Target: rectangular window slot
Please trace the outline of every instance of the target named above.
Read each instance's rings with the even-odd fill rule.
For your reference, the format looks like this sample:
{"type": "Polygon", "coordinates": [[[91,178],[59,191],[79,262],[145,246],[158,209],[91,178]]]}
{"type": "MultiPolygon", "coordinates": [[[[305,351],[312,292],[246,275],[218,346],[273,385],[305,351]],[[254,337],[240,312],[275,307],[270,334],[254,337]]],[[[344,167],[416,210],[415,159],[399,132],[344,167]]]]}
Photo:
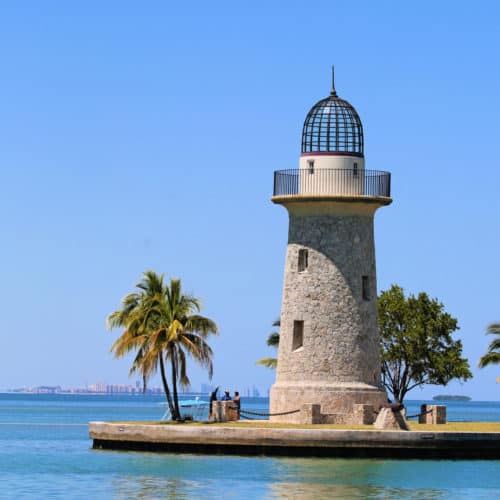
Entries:
{"type": "Polygon", "coordinates": [[[353,177],[357,177],[358,175],[358,164],[355,162],[353,165],[353,177]]]}
{"type": "Polygon", "coordinates": [[[293,329],[292,350],[294,351],[298,349],[303,346],[303,337],[304,321],[300,320],[295,320],[293,325],[293,329]]]}
{"type": "Polygon", "coordinates": [[[362,298],[367,301],[370,300],[369,281],[369,277],[367,276],[362,276],[362,298]]]}
{"type": "Polygon", "coordinates": [[[298,272],[302,272],[306,270],[308,266],[308,250],[306,249],[299,249],[298,256],[298,272]]]}
{"type": "Polygon", "coordinates": [[[314,160],[308,160],[308,162],[309,174],[314,174],[314,160]]]}

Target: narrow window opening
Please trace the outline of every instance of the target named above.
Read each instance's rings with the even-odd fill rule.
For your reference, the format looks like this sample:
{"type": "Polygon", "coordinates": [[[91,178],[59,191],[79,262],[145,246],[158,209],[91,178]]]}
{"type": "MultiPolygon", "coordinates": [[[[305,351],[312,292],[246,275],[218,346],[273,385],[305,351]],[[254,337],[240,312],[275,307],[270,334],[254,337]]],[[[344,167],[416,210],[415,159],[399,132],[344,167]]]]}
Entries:
{"type": "Polygon", "coordinates": [[[355,162],[353,165],[353,177],[357,177],[358,175],[358,163],[355,162]]]}
{"type": "Polygon", "coordinates": [[[362,298],[367,301],[370,300],[369,283],[369,277],[367,276],[362,276],[362,298]]]}
{"type": "Polygon", "coordinates": [[[314,160],[308,160],[309,175],[310,174],[314,174],[314,160]]]}
{"type": "Polygon", "coordinates": [[[299,249],[298,256],[298,272],[302,272],[306,270],[308,266],[308,250],[306,249],[299,249]]]}
{"type": "Polygon", "coordinates": [[[300,320],[295,320],[293,326],[292,350],[296,350],[303,346],[303,337],[304,321],[300,320]]]}

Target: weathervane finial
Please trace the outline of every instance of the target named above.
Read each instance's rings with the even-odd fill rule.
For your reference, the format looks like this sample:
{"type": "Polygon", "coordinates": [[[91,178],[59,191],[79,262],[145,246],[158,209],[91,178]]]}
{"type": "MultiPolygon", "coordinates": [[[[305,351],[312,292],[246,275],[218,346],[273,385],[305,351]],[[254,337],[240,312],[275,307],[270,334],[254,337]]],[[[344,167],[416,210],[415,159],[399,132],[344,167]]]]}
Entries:
{"type": "Polygon", "coordinates": [[[337,96],[336,89],[335,91],[334,70],[334,65],[332,65],[332,84],[331,95],[333,96],[337,96]]]}

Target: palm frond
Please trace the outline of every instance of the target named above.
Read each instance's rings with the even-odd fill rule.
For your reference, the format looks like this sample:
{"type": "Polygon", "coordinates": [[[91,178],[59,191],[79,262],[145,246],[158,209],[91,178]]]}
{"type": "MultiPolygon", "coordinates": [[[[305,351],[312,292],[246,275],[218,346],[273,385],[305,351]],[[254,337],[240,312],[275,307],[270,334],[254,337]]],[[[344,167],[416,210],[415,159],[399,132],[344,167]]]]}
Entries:
{"type": "Polygon", "coordinates": [[[487,328],[486,334],[500,334],[500,323],[491,323],[487,328]]]}
{"type": "Polygon", "coordinates": [[[210,380],[213,375],[213,363],[212,365],[213,352],[207,342],[201,337],[191,333],[192,334],[183,334],[179,341],[179,347],[184,348],[189,355],[201,366],[207,369],[210,380]]]}
{"type": "Polygon", "coordinates": [[[488,352],[500,352],[500,337],[493,340],[492,340],[488,346],[488,352]]]}
{"type": "Polygon", "coordinates": [[[142,346],[147,339],[147,335],[139,335],[134,332],[129,330],[125,330],[123,334],[113,343],[110,350],[113,352],[115,357],[119,358],[142,346]]]}
{"type": "Polygon", "coordinates": [[[113,312],[107,317],[106,321],[107,329],[110,330],[117,328],[123,327],[127,321],[130,315],[138,305],[140,301],[140,296],[135,293],[131,293],[122,299],[122,307],[118,310],[113,312]]]}
{"type": "Polygon", "coordinates": [[[267,339],[267,345],[271,347],[278,347],[279,345],[280,336],[279,332],[273,332],[271,333],[270,333],[267,339]]]}
{"type": "Polygon", "coordinates": [[[159,275],[155,272],[151,270],[146,270],[143,274],[141,281],[135,286],[143,291],[147,295],[153,295],[157,293],[163,294],[164,288],[164,274],[159,275]]]}
{"type": "Polygon", "coordinates": [[[179,380],[181,387],[186,388],[190,386],[190,380],[187,374],[187,363],[185,354],[180,348],[177,353],[178,359],[178,374],[179,380]]]}
{"type": "Polygon", "coordinates": [[[262,358],[255,363],[270,369],[276,369],[278,360],[275,358],[262,358]]]}
{"type": "Polygon", "coordinates": [[[481,369],[489,365],[496,364],[500,364],[500,353],[494,352],[488,352],[480,358],[478,365],[481,369]]]}
{"type": "Polygon", "coordinates": [[[218,328],[215,322],[210,319],[200,315],[192,315],[187,317],[185,322],[186,330],[198,333],[201,336],[205,338],[211,334],[218,335],[218,328]]]}

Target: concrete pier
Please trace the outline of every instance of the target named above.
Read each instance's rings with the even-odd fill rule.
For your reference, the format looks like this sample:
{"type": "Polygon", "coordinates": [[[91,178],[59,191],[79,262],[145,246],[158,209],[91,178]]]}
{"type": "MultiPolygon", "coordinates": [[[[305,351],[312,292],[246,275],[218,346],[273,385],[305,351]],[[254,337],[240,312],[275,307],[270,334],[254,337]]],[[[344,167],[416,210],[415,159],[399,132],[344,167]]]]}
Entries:
{"type": "Polygon", "coordinates": [[[500,433],[445,432],[393,431],[363,430],[316,429],[240,427],[216,425],[148,424],[124,423],[92,422],[88,426],[94,449],[130,450],[219,454],[342,457],[433,458],[474,459],[500,459],[500,433]]]}

